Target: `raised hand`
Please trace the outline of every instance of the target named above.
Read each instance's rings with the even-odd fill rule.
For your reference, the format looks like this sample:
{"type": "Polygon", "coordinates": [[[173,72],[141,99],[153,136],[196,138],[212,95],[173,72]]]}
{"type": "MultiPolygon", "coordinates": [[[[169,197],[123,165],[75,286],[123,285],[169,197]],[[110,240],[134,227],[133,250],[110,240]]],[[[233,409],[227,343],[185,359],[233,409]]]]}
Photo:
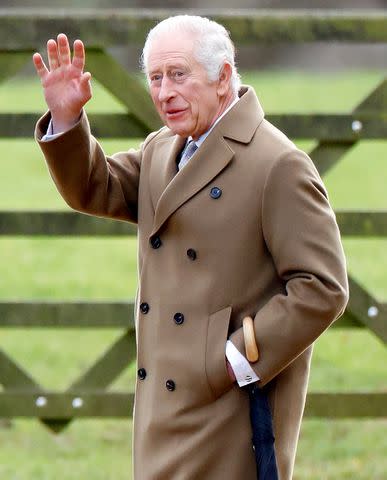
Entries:
{"type": "Polygon", "coordinates": [[[83,72],[85,61],[85,52],[83,43],[79,40],[75,41],[73,47],[74,54],[72,59],[68,40],[66,34],[58,34],[57,41],[50,39],[47,43],[47,51],[49,66],[49,70],[38,52],[33,55],[33,60],[37,73],[40,77],[44,92],[45,99],[52,116],[54,133],[65,131],[72,127],[78,120],[83,107],[92,96],[91,83],[90,84],[91,74],[88,72],[83,72]]]}

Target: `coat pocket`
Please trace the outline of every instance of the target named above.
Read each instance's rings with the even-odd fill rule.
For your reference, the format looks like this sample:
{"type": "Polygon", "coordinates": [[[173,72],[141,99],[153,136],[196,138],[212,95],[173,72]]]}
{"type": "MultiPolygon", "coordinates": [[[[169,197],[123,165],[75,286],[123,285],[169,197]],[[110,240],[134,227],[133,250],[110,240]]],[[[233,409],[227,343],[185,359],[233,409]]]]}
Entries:
{"type": "Polygon", "coordinates": [[[208,325],[206,344],[206,352],[205,365],[207,378],[213,395],[218,398],[232,388],[233,383],[228,373],[226,364],[225,349],[227,340],[232,308],[229,306],[210,315],[208,325]]]}

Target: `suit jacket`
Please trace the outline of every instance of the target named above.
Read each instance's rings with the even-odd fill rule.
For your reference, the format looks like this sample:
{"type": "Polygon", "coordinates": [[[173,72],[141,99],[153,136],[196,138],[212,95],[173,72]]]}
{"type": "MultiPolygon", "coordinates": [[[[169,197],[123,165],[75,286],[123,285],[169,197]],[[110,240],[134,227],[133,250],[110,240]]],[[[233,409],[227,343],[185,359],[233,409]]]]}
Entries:
{"type": "MultiPolygon", "coordinates": [[[[276,456],[281,480],[291,478],[306,393],[313,341],[343,312],[347,301],[347,278],[339,231],[322,182],[311,160],[283,134],[268,122],[253,90],[244,86],[240,92],[241,99],[217,124],[190,162],[177,174],[176,159],[185,141],[165,127],[149,136],[138,151],[121,152],[108,158],[91,134],[85,113],[74,128],[53,141],[40,143],[56,186],[70,206],[79,211],[138,223],[139,249],[139,288],[136,307],[138,376],[136,387],[134,418],[134,480],[252,480],[257,478],[252,448],[248,398],[245,391],[230,381],[225,364],[225,343],[229,337],[244,355],[242,324],[243,316],[252,315],[261,358],[253,366],[263,386],[268,384],[276,439],[276,456]]],[[[50,119],[47,114],[37,125],[36,136],[39,141],[50,119]]]]}

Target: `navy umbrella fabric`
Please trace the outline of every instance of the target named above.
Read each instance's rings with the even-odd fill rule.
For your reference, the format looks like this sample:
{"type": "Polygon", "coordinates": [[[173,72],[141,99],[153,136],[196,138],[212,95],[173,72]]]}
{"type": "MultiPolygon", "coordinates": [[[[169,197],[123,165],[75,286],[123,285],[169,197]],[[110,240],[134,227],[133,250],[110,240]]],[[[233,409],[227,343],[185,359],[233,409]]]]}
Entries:
{"type": "Polygon", "coordinates": [[[258,480],[278,480],[278,475],[274,447],[274,438],[271,411],[269,405],[266,388],[258,388],[257,382],[246,387],[249,395],[250,403],[250,414],[253,436],[252,438],[257,467],[257,476],[258,480]]]}

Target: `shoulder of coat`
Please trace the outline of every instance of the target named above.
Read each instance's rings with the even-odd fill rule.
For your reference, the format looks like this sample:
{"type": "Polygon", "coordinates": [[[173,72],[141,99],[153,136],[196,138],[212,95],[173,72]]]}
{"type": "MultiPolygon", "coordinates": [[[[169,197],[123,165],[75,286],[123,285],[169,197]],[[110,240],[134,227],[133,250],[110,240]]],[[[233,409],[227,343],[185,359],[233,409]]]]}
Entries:
{"type": "Polygon", "coordinates": [[[249,144],[241,147],[242,151],[239,152],[241,160],[241,164],[245,165],[250,171],[254,171],[257,176],[264,182],[266,178],[275,165],[281,162],[282,158],[292,158],[306,155],[298,149],[298,148],[286,135],[267,120],[263,120],[255,132],[249,144]]]}
{"type": "Polygon", "coordinates": [[[284,133],[266,119],[264,119],[260,126],[257,130],[255,136],[257,140],[260,140],[260,136],[267,138],[268,144],[272,147],[274,151],[282,155],[282,152],[290,150],[297,150],[297,146],[284,133]]]}
{"type": "Polygon", "coordinates": [[[154,132],[152,132],[147,136],[142,145],[142,149],[143,151],[157,139],[171,137],[173,136],[173,134],[168,127],[164,126],[158,130],[154,132]]]}

